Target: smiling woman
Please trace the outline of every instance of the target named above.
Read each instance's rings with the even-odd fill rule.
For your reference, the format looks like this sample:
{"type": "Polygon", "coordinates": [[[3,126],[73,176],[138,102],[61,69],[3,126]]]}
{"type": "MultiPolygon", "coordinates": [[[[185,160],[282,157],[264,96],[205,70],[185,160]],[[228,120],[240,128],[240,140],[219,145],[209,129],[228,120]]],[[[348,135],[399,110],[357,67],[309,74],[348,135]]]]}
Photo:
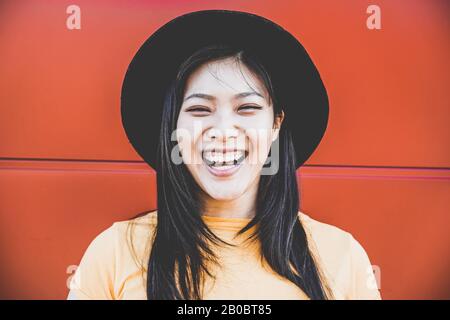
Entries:
{"type": "Polygon", "coordinates": [[[202,191],[203,215],[223,215],[219,211],[228,212],[231,217],[249,217],[255,215],[253,202],[255,202],[262,168],[270,150],[273,141],[277,138],[284,115],[281,109],[275,117],[269,76],[260,64],[256,69],[257,63],[244,52],[221,46],[209,46],[200,50],[192,55],[181,68],[179,74],[180,83],[177,85],[185,87],[184,96],[176,127],[185,135],[178,144],[182,154],[183,160],[196,183],[202,191]],[[240,200],[241,195],[247,195],[246,199],[240,200]],[[189,74],[188,70],[195,70],[189,74]],[[186,84],[182,83],[186,78],[186,84]]]}
{"type": "Polygon", "coordinates": [[[197,12],[179,17],[158,30],[139,50],[129,67],[122,90],[122,115],[124,126],[131,143],[147,163],[157,171],[158,210],[141,214],[130,220],[115,223],[95,238],[88,248],[71,282],[70,299],[380,299],[367,253],[350,234],[336,227],[319,222],[300,212],[296,170],[313,152],[324,134],[328,117],[328,102],[325,88],[314,65],[300,43],[280,27],[262,17],[240,12],[215,10],[197,12]]]}

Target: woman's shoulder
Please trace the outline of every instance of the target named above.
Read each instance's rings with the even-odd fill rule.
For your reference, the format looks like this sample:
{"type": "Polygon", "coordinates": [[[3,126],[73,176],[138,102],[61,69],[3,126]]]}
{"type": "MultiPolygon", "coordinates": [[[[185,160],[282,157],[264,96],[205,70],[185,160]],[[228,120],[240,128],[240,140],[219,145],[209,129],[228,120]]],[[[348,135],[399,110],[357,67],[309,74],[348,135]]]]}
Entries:
{"type": "Polygon", "coordinates": [[[304,227],[308,237],[309,244],[312,250],[320,260],[324,271],[339,298],[346,299],[380,299],[381,297],[378,290],[369,257],[366,251],[361,244],[351,233],[331,224],[326,223],[315,219],[304,213],[299,211],[299,217],[304,227]]]}
{"type": "Polygon", "coordinates": [[[320,221],[313,218],[309,215],[303,212],[299,211],[299,217],[305,230],[310,248],[318,256],[332,273],[338,272],[337,268],[346,270],[346,265],[350,260],[350,256],[352,252],[354,237],[347,231],[337,226],[320,221]]]}
{"type": "Polygon", "coordinates": [[[305,213],[299,211],[299,217],[303,225],[308,238],[309,244],[324,261],[324,262],[336,267],[338,266],[345,267],[344,264],[350,262],[352,254],[356,251],[364,250],[360,244],[351,233],[337,226],[317,220],[305,213]]]}
{"type": "MultiPolygon", "coordinates": [[[[124,240],[148,238],[148,236],[152,234],[156,226],[157,222],[156,209],[155,211],[151,211],[140,214],[136,217],[125,220],[122,220],[114,222],[109,229],[115,230],[115,232],[111,231],[110,232],[115,234],[116,236],[120,238],[120,243],[127,243],[124,240]]],[[[104,232],[108,232],[108,229],[104,231],[104,232]]]]}
{"type": "Polygon", "coordinates": [[[116,229],[116,235],[119,239],[118,240],[120,250],[128,252],[131,248],[133,254],[144,255],[150,249],[149,245],[156,229],[157,221],[157,212],[156,210],[150,211],[131,219],[114,222],[111,228],[116,229]]]}
{"type": "Polygon", "coordinates": [[[70,288],[69,299],[114,299],[120,295],[117,288],[122,286],[115,282],[142,267],[142,257],[144,257],[149,247],[148,238],[153,234],[152,230],[156,224],[156,217],[152,211],[135,218],[114,222],[108,227],[104,229],[100,232],[92,239],[84,253],[70,283],[70,288]]]}
{"type": "Polygon", "coordinates": [[[299,210],[299,217],[302,223],[305,228],[308,235],[315,241],[320,243],[324,245],[326,244],[333,247],[341,245],[342,249],[348,248],[353,238],[351,233],[337,226],[320,221],[313,218],[309,215],[299,210]]]}
{"type": "Polygon", "coordinates": [[[137,217],[125,220],[121,220],[113,222],[110,226],[102,230],[91,242],[88,248],[91,247],[102,250],[107,246],[110,252],[114,246],[116,250],[122,244],[122,240],[129,235],[130,231],[134,233],[143,233],[147,235],[149,230],[156,226],[156,211],[150,211],[137,217]]]}
{"type": "Polygon", "coordinates": [[[136,226],[147,227],[152,226],[156,226],[157,218],[157,210],[152,210],[154,211],[147,211],[136,216],[136,217],[125,220],[123,220],[117,221],[113,223],[113,227],[120,228],[126,227],[128,225],[132,224],[136,226]]]}

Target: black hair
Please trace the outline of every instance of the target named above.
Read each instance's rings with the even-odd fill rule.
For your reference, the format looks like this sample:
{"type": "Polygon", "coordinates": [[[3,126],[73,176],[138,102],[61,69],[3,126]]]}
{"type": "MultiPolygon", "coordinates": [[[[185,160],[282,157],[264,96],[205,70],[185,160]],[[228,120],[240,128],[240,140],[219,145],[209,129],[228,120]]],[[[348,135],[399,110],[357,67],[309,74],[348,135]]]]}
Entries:
{"type": "MultiPolygon", "coordinates": [[[[151,241],[151,251],[148,258],[146,284],[147,299],[202,299],[202,286],[205,276],[215,277],[208,268],[206,262],[219,263],[211,245],[231,245],[215,235],[201,218],[202,208],[199,195],[201,190],[184,164],[176,165],[171,160],[171,153],[177,143],[170,138],[176,127],[187,79],[195,69],[207,62],[229,58],[234,58],[260,77],[268,92],[276,116],[283,109],[277,102],[277,97],[270,76],[257,56],[239,48],[222,45],[212,45],[203,48],[193,54],[181,64],[176,77],[168,89],[164,103],[156,169],[157,177],[157,226],[151,241]]],[[[275,272],[294,283],[311,299],[332,299],[332,293],[324,280],[317,262],[309,247],[306,233],[299,216],[299,197],[295,161],[295,153],[289,129],[282,125],[278,137],[280,156],[278,173],[271,175],[261,175],[258,188],[255,217],[237,234],[241,234],[256,226],[248,240],[260,242],[261,256],[275,272]]]]}

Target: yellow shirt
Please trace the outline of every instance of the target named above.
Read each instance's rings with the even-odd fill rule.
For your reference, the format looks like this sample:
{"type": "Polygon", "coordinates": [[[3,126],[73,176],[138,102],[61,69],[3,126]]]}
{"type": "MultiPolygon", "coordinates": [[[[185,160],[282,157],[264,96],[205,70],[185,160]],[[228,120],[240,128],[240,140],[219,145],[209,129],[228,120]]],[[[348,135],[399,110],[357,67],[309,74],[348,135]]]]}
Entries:
{"type": "MultiPolygon", "coordinates": [[[[146,299],[146,265],[150,248],[150,237],[155,229],[157,221],[156,216],[157,210],[135,219],[117,222],[99,234],[89,245],[71,281],[68,299],[146,299]],[[133,249],[129,246],[131,233],[133,237],[133,249]],[[134,228],[129,228],[129,221],[134,222],[134,228]]],[[[259,246],[258,241],[250,244],[242,241],[254,227],[240,237],[232,239],[236,232],[248,223],[250,219],[203,216],[203,219],[213,232],[225,240],[239,245],[235,247],[221,247],[216,252],[220,260],[220,267],[212,272],[217,276],[215,281],[209,280],[205,282],[203,299],[308,299],[304,292],[294,284],[272,271],[265,262],[261,262],[258,255],[259,246]]],[[[335,299],[381,299],[368,256],[358,241],[349,233],[337,227],[315,220],[300,211],[299,216],[307,233],[309,244],[333,293],[335,299]]]]}

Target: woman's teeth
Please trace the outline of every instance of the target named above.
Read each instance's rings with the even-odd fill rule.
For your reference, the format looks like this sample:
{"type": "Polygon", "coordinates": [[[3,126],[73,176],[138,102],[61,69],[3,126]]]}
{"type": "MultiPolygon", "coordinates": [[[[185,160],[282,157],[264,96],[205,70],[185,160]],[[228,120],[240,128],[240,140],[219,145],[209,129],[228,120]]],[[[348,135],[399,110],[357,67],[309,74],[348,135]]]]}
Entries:
{"type": "Polygon", "coordinates": [[[212,151],[207,151],[203,153],[203,158],[208,166],[213,166],[217,167],[222,166],[233,166],[238,164],[241,162],[245,159],[246,155],[245,151],[228,152],[224,154],[212,151]]]}

